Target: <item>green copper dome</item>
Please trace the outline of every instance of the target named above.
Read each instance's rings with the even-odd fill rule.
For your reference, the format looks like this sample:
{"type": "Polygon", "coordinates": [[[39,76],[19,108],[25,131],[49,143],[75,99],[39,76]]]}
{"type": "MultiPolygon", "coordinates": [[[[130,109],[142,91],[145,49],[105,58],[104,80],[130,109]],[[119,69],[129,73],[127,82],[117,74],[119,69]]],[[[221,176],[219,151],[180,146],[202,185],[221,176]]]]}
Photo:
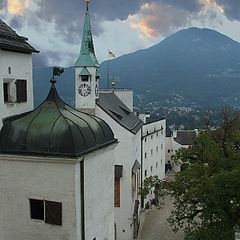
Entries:
{"type": "Polygon", "coordinates": [[[76,110],[68,105],[62,100],[59,97],[54,84],[52,84],[49,94],[43,103],[32,111],[5,119],[3,125],[0,135],[0,145],[2,153],[13,153],[32,154],[49,155],[72,156],[79,156],[89,152],[106,146],[115,142],[114,135],[110,127],[102,119],[76,110]]]}
{"type": "Polygon", "coordinates": [[[91,30],[90,17],[88,9],[87,9],[84,22],[84,26],[82,39],[81,48],[80,54],[75,64],[75,66],[80,67],[85,67],[83,66],[92,67],[99,67],[99,64],[97,59],[95,55],[93,40],[91,30]]]}

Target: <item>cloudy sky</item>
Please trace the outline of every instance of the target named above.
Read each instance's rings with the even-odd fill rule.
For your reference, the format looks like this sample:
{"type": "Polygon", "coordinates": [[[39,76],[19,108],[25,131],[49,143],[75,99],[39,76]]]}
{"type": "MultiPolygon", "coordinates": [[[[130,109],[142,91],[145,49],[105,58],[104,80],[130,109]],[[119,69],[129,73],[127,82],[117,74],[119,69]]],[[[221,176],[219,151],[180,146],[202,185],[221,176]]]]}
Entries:
{"type": "MultiPolygon", "coordinates": [[[[117,56],[118,56],[151,46],[157,43],[166,37],[180,29],[192,26],[212,28],[240,42],[240,0],[91,0],[90,9],[92,29],[97,57],[101,63],[108,58],[108,48],[117,56]]],[[[18,34],[28,37],[30,43],[40,51],[34,62],[39,65],[46,65],[50,66],[54,65],[69,66],[73,65],[79,53],[81,40],[83,22],[85,10],[85,0],[0,0],[0,18],[16,30],[18,34]]]]}

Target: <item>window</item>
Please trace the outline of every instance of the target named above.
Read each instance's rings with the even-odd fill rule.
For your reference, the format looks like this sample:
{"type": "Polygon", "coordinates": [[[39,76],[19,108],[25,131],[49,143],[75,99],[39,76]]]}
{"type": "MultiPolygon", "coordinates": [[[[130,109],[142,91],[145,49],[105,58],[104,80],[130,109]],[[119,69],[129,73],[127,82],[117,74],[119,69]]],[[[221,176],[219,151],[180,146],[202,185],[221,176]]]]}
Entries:
{"type": "Polygon", "coordinates": [[[30,208],[31,218],[34,219],[44,220],[44,201],[42,200],[30,199],[30,208]]]}
{"type": "Polygon", "coordinates": [[[3,85],[4,103],[13,103],[18,102],[18,103],[27,101],[27,81],[18,79],[15,82],[14,79],[4,79],[3,84],[3,85]]]}
{"type": "Polygon", "coordinates": [[[158,168],[158,162],[156,162],[156,168],[158,168]]]}
{"type": "Polygon", "coordinates": [[[27,81],[25,80],[16,80],[16,100],[18,103],[22,102],[26,102],[27,100],[27,81]]]}
{"type": "Polygon", "coordinates": [[[156,148],[156,152],[158,152],[158,145],[156,148]]]}
{"type": "Polygon", "coordinates": [[[11,67],[8,67],[8,74],[11,74],[11,67]]]}
{"type": "Polygon", "coordinates": [[[114,192],[114,207],[120,207],[120,177],[115,177],[114,192]]]}
{"type": "Polygon", "coordinates": [[[147,153],[145,153],[145,158],[147,158],[147,153]]]}
{"type": "Polygon", "coordinates": [[[153,135],[151,135],[151,139],[153,139],[153,135]]]}
{"type": "Polygon", "coordinates": [[[4,79],[3,82],[3,86],[4,102],[7,103],[14,103],[16,99],[16,92],[15,88],[14,79],[4,79]]]}
{"type": "Polygon", "coordinates": [[[163,149],[163,144],[161,144],[161,149],[163,149]]]}
{"type": "Polygon", "coordinates": [[[88,81],[89,76],[87,75],[81,75],[81,80],[84,81],[88,81]]]}
{"type": "Polygon", "coordinates": [[[152,174],[153,167],[151,166],[150,170],[152,174]]]}
{"type": "Polygon", "coordinates": [[[170,153],[170,149],[168,149],[168,153],[170,153]]]}
{"type": "Polygon", "coordinates": [[[147,136],[145,139],[145,142],[147,142],[147,136]]]}
{"type": "Polygon", "coordinates": [[[146,178],[147,176],[147,170],[145,170],[145,174],[144,174],[146,178]]]}
{"type": "Polygon", "coordinates": [[[156,134],[157,138],[158,136],[158,131],[156,134]]]}
{"type": "Polygon", "coordinates": [[[153,149],[151,149],[151,155],[153,155],[153,149]]]}
{"type": "Polygon", "coordinates": [[[45,200],[29,199],[30,201],[30,215],[32,219],[44,220],[45,222],[46,223],[56,225],[62,225],[62,203],[58,202],[49,201],[45,200]]]}

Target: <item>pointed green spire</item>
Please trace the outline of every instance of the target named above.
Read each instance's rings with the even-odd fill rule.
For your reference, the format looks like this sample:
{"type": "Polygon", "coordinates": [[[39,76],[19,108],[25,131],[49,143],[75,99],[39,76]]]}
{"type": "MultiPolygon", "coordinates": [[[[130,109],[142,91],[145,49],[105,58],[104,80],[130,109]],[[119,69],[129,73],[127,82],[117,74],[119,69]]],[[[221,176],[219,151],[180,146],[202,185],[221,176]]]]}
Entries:
{"type": "Polygon", "coordinates": [[[92,67],[99,67],[99,64],[97,59],[95,55],[93,40],[91,30],[90,17],[88,9],[89,0],[86,0],[86,12],[85,16],[83,34],[82,38],[81,49],[80,54],[75,64],[75,66],[80,67],[85,67],[83,66],[92,67]]]}

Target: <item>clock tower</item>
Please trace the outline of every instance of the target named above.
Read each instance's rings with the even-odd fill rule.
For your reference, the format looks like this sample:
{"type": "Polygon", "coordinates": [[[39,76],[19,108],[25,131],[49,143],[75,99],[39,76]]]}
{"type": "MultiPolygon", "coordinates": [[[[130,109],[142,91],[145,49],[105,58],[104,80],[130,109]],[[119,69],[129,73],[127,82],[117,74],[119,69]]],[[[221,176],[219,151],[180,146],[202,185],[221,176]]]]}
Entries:
{"type": "Polygon", "coordinates": [[[95,114],[95,108],[96,100],[98,97],[99,77],[100,79],[99,70],[99,64],[95,54],[90,22],[89,7],[88,7],[90,0],[86,0],[86,11],[84,23],[83,33],[80,53],[78,58],[75,64],[75,107],[80,110],[91,114],[95,114]]]}

